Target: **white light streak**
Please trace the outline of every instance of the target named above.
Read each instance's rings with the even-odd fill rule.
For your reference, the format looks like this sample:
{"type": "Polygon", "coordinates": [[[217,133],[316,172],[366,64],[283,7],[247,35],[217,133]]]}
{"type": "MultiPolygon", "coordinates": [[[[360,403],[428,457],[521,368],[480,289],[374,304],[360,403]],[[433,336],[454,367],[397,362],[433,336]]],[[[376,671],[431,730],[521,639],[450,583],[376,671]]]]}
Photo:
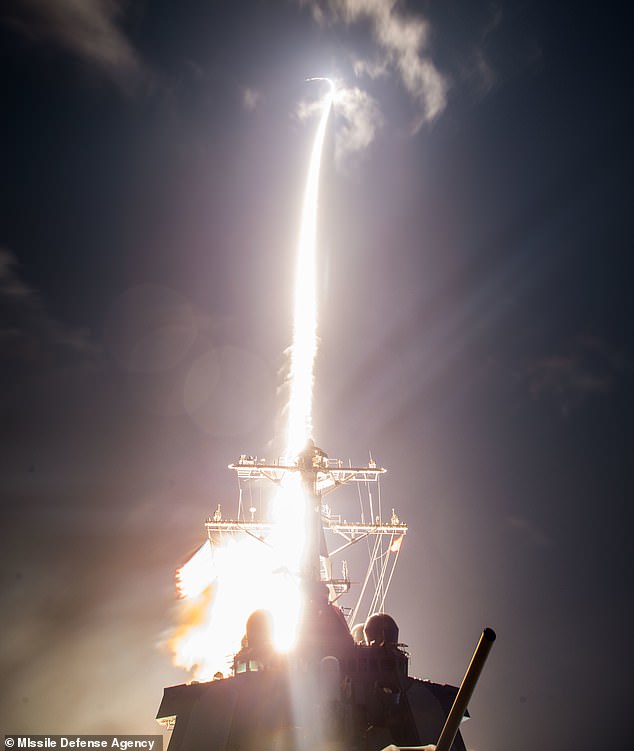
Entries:
{"type": "MultiPolygon", "coordinates": [[[[238,651],[248,616],[255,610],[263,608],[270,611],[273,618],[275,646],[281,651],[289,650],[295,642],[303,602],[299,577],[305,571],[306,539],[309,510],[298,473],[289,473],[272,500],[273,529],[265,543],[244,536],[218,544],[206,543],[177,573],[177,586],[184,599],[185,621],[171,639],[176,664],[194,670],[196,680],[210,680],[217,671],[226,672],[231,656],[238,651]]],[[[318,200],[321,159],[327,124],[334,96],[334,86],[328,78],[309,78],[329,84],[311,153],[297,245],[292,344],[290,350],[290,392],[284,454],[292,459],[304,449],[312,431],[312,400],[317,337],[316,269],[318,200]]]]}
{"type": "Polygon", "coordinates": [[[293,341],[291,349],[290,383],[291,389],[288,412],[286,451],[288,457],[296,456],[305,446],[312,433],[312,399],[314,376],[314,362],[317,351],[316,261],[318,201],[321,159],[327,124],[334,95],[334,84],[327,78],[312,78],[308,81],[324,80],[329,84],[329,91],[324,101],[322,112],[311,154],[305,190],[296,260],[293,341]]]}

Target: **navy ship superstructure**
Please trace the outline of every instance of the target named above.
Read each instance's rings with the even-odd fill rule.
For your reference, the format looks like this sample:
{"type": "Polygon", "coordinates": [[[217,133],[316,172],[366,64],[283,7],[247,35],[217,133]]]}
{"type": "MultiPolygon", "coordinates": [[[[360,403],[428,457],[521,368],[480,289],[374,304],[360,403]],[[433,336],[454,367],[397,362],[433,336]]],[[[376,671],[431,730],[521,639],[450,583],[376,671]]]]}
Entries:
{"type": "MultiPolygon", "coordinates": [[[[437,743],[459,689],[409,676],[409,656],[400,640],[396,620],[382,610],[384,596],[370,600],[376,610],[361,624],[353,625],[359,613],[357,606],[345,613],[335,602],[352,586],[344,563],[341,578],[332,578],[333,555],[366,538],[386,538],[390,550],[397,553],[407,529],[392,509],[389,522],[382,521],[380,513],[372,514],[367,520],[352,524],[332,515],[323,497],[345,483],[376,483],[385,470],[372,461],[366,466],[347,466],[331,459],[311,442],[295,460],[270,463],[246,455],[230,466],[243,482],[265,478],[279,484],[287,473],[299,473],[304,499],[312,515],[305,568],[300,574],[305,602],[295,647],[283,655],[273,647],[271,615],[265,610],[257,610],[248,618],[240,651],[234,657],[229,676],[202,683],[183,684],[166,688],[156,718],[173,728],[168,751],[380,751],[388,747],[418,746],[437,743]],[[345,541],[335,551],[328,551],[325,534],[338,536],[345,541]]],[[[220,509],[205,523],[210,540],[225,534],[265,535],[270,525],[252,518],[223,519],[220,509]]],[[[450,741],[452,751],[466,751],[459,732],[450,741]]],[[[382,584],[392,576],[384,568],[385,554],[380,557],[382,584]]],[[[461,709],[458,722],[468,713],[461,709]]]]}

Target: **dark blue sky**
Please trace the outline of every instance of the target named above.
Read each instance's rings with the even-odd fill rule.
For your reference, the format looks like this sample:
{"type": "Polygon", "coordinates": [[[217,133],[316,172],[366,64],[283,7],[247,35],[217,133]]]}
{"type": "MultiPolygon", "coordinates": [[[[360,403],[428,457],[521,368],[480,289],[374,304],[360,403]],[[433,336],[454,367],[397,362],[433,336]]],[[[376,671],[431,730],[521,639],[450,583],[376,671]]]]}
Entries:
{"type": "Polygon", "coordinates": [[[483,625],[495,627],[499,637],[472,702],[465,740],[472,751],[629,748],[631,552],[632,500],[632,169],[631,44],[626,3],[418,2],[259,2],[221,5],[199,2],[85,3],[10,2],[0,14],[3,55],[0,184],[0,417],[2,489],[1,576],[4,614],[0,646],[1,732],[151,732],[163,686],[187,679],[157,646],[173,623],[173,571],[204,538],[203,521],[218,503],[233,505],[236,482],[225,466],[244,452],[265,455],[277,445],[279,373],[291,335],[292,264],[303,182],[316,121],[299,117],[300,102],[314,102],[321,92],[304,78],[329,74],[346,91],[330,122],[323,167],[320,231],[320,352],[316,372],[315,439],[330,455],[364,462],[369,452],[386,468],[382,499],[410,524],[388,604],[412,653],[414,674],[457,684],[483,625]]]}

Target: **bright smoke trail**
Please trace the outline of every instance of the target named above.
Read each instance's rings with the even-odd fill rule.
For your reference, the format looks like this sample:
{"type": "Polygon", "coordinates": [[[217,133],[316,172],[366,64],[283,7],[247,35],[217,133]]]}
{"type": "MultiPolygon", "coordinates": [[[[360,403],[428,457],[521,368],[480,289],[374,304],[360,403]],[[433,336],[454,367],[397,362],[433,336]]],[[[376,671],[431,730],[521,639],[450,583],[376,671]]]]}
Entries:
{"type": "Polygon", "coordinates": [[[291,389],[287,432],[286,451],[288,456],[296,456],[305,446],[312,433],[312,413],[313,371],[317,345],[316,263],[318,201],[321,160],[326,129],[334,94],[334,87],[330,79],[308,79],[327,81],[329,87],[312,150],[305,191],[297,252],[294,305],[294,323],[290,373],[291,389]]]}
{"type": "MultiPolygon", "coordinates": [[[[311,153],[302,210],[296,260],[294,297],[293,338],[290,354],[290,393],[288,409],[285,456],[292,462],[305,447],[312,436],[312,407],[315,359],[317,351],[317,314],[316,273],[318,201],[321,162],[326,129],[334,97],[334,84],[327,78],[313,78],[308,81],[326,81],[328,88],[311,153]]],[[[284,612],[279,614],[273,613],[278,647],[288,650],[294,643],[303,600],[298,577],[306,574],[311,562],[305,560],[310,550],[306,540],[309,512],[300,477],[297,473],[288,473],[273,500],[273,516],[274,528],[271,541],[276,550],[283,552],[284,564],[288,570],[294,573],[295,579],[289,581],[288,595],[284,612]],[[277,632],[283,625],[284,633],[277,632]]]]}
{"type": "MultiPolygon", "coordinates": [[[[238,651],[247,618],[255,609],[266,608],[273,616],[276,646],[283,651],[293,646],[303,603],[298,575],[305,570],[307,503],[303,502],[301,482],[297,473],[289,473],[284,484],[279,488],[272,503],[273,529],[264,545],[248,537],[213,546],[208,540],[177,573],[177,588],[185,601],[185,622],[170,639],[176,664],[194,670],[196,680],[210,680],[216,672],[225,672],[229,657],[238,651]]],[[[334,84],[327,78],[315,78],[308,81],[326,81],[328,88],[311,153],[305,189],[297,249],[294,300],[293,337],[290,353],[290,391],[284,455],[291,461],[304,449],[312,433],[312,403],[315,359],[317,348],[316,266],[318,201],[321,160],[327,125],[334,97],[334,84]]]]}

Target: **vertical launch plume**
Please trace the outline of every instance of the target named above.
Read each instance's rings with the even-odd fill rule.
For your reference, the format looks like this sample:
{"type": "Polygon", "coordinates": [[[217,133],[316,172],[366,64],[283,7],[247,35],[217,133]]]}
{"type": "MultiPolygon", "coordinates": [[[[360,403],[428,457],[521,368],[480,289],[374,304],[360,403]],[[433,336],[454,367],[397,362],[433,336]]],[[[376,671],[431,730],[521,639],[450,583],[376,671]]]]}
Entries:
{"type": "Polygon", "coordinates": [[[312,432],[312,401],[314,362],[317,350],[316,260],[318,200],[321,160],[326,129],[334,95],[334,85],[328,78],[312,78],[307,80],[311,81],[324,80],[329,86],[311,153],[305,189],[297,251],[295,279],[293,339],[291,348],[290,389],[286,443],[286,454],[293,457],[303,449],[312,432]]]}
{"type": "MultiPolygon", "coordinates": [[[[184,601],[185,620],[170,640],[176,664],[194,670],[196,680],[210,680],[217,671],[224,671],[231,656],[240,650],[240,640],[248,615],[257,609],[264,608],[271,613],[274,623],[274,643],[279,650],[286,650],[293,646],[303,603],[300,578],[306,567],[306,503],[300,502],[303,491],[298,473],[289,473],[271,501],[272,528],[264,545],[253,537],[237,538],[211,544],[208,540],[177,573],[178,590],[184,601]]],[[[305,188],[297,248],[294,299],[293,336],[290,351],[290,391],[285,439],[285,455],[292,460],[303,450],[312,432],[312,399],[314,362],[317,349],[317,326],[316,271],[318,198],[321,160],[327,124],[334,96],[334,86],[329,79],[318,78],[329,85],[311,152],[305,188]]]]}
{"type": "MultiPolygon", "coordinates": [[[[317,352],[317,297],[316,293],[317,247],[317,224],[320,168],[327,124],[334,96],[334,84],[327,78],[312,78],[307,80],[328,82],[329,90],[324,102],[311,153],[305,187],[296,258],[293,327],[293,337],[290,353],[290,391],[286,432],[285,455],[292,460],[304,449],[312,433],[312,409],[315,356],[317,352]]],[[[272,545],[282,554],[286,568],[297,576],[305,574],[311,562],[306,560],[309,553],[307,542],[307,503],[302,501],[304,492],[299,475],[292,473],[285,477],[273,500],[272,509],[274,527],[271,537],[272,545]]],[[[299,579],[294,578],[293,597],[294,607],[280,620],[273,614],[276,625],[279,620],[292,625],[279,647],[288,648],[294,643],[303,600],[299,579]]]]}

